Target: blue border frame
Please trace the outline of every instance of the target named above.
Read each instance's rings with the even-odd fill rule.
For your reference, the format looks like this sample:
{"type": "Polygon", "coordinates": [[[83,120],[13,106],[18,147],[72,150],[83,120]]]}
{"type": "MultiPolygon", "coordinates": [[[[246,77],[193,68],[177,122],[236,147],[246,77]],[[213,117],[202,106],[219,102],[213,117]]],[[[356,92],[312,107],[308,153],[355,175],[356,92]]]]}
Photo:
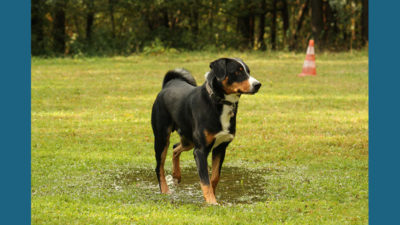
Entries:
{"type": "MultiPolygon", "coordinates": [[[[400,169],[400,146],[397,142],[400,138],[400,71],[399,66],[400,43],[400,32],[397,25],[400,6],[400,1],[392,1],[379,4],[378,1],[369,1],[369,40],[370,46],[369,75],[369,108],[370,112],[369,123],[369,149],[370,153],[369,164],[369,199],[370,224],[395,224],[398,220],[400,197],[397,193],[400,189],[399,177],[400,169]]],[[[0,8],[0,26],[3,32],[0,36],[1,49],[0,54],[1,82],[0,95],[2,105],[1,116],[1,157],[0,167],[2,182],[0,186],[2,207],[0,211],[0,219],[3,224],[31,224],[30,163],[31,158],[30,151],[31,144],[30,139],[31,126],[30,107],[31,103],[30,56],[30,1],[5,1],[0,8]]]]}
{"type": "Polygon", "coordinates": [[[400,138],[400,59],[400,32],[398,28],[398,24],[400,11],[400,1],[369,1],[369,41],[370,45],[369,72],[369,156],[369,220],[370,224],[399,224],[400,200],[400,146],[399,142],[400,138]]]}
{"type": "Polygon", "coordinates": [[[0,26],[2,33],[0,36],[1,49],[0,54],[1,82],[0,95],[2,107],[1,112],[1,139],[0,156],[1,160],[0,164],[1,182],[0,188],[2,208],[0,211],[0,219],[2,224],[31,224],[31,196],[30,169],[31,157],[30,152],[31,144],[30,140],[31,128],[31,119],[30,108],[31,104],[30,53],[30,39],[31,35],[30,24],[30,1],[5,1],[1,3],[0,12],[0,26]]]}

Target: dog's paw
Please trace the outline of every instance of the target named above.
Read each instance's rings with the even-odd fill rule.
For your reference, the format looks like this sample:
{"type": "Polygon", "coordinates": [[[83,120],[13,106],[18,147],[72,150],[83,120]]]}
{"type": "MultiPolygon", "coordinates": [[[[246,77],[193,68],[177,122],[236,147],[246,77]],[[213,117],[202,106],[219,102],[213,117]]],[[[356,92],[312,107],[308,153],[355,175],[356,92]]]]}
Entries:
{"type": "Polygon", "coordinates": [[[220,204],[218,202],[214,201],[207,201],[206,203],[211,206],[217,206],[220,204]]]}

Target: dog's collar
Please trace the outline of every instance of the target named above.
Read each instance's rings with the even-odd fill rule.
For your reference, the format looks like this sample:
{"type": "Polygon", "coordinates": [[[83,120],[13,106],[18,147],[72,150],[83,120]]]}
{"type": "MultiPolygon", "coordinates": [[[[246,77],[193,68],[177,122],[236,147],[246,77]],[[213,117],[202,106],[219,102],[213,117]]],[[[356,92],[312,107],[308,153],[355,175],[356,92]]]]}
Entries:
{"type": "Polygon", "coordinates": [[[214,93],[208,81],[207,80],[205,86],[208,93],[211,99],[215,100],[217,103],[226,105],[231,106],[233,106],[235,108],[237,106],[237,102],[234,103],[226,100],[225,99],[218,96],[214,93]]]}

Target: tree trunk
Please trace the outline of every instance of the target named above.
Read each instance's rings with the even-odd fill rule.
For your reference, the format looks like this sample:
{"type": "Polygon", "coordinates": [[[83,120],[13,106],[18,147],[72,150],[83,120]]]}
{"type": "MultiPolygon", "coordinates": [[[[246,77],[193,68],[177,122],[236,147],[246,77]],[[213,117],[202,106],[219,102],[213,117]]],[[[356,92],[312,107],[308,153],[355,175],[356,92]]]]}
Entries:
{"type": "Polygon", "coordinates": [[[254,14],[250,14],[249,19],[249,25],[248,23],[249,29],[249,40],[248,38],[250,48],[252,49],[254,45],[254,35],[255,25],[254,20],[255,22],[255,18],[254,14]]]}
{"type": "Polygon", "coordinates": [[[301,8],[299,12],[299,14],[295,31],[294,32],[292,42],[289,48],[291,50],[293,50],[297,48],[297,41],[298,35],[301,29],[304,19],[309,7],[308,8],[309,2],[311,0],[305,0],[305,1],[301,8]]]}
{"type": "Polygon", "coordinates": [[[199,17],[198,4],[196,0],[194,2],[194,3],[195,4],[190,7],[191,13],[190,22],[191,30],[194,35],[194,39],[195,43],[197,41],[197,37],[199,32],[199,23],[198,19],[199,17]]]}
{"type": "Polygon", "coordinates": [[[284,32],[283,39],[284,46],[286,46],[288,32],[287,32],[289,28],[289,20],[288,5],[286,0],[281,0],[282,2],[282,8],[281,13],[282,11],[283,28],[284,32]]]}
{"type": "Polygon", "coordinates": [[[92,27],[94,20],[94,0],[87,0],[86,5],[87,3],[87,10],[86,21],[86,40],[89,46],[91,45],[92,27]]]}
{"type": "Polygon", "coordinates": [[[112,30],[112,38],[114,39],[116,36],[115,26],[114,13],[114,1],[116,0],[109,0],[108,2],[108,6],[110,17],[111,26],[112,30]]]}
{"type": "Polygon", "coordinates": [[[258,42],[260,45],[260,50],[264,51],[266,50],[266,46],[264,42],[265,25],[266,7],[266,0],[262,0],[261,5],[262,12],[259,17],[260,21],[259,22],[259,31],[258,42]]]}
{"type": "Polygon", "coordinates": [[[323,17],[322,4],[322,0],[311,0],[312,15],[311,18],[312,32],[315,43],[318,45],[319,49],[322,49],[323,48],[323,44],[321,42],[321,36],[323,28],[323,17]]]}
{"type": "Polygon", "coordinates": [[[32,0],[31,5],[31,34],[32,32],[31,41],[31,49],[32,55],[37,55],[44,54],[44,14],[42,9],[40,5],[44,3],[39,0],[32,0]]]}
{"type": "Polygon", "coordinates": [[[249,24],[250,18],[247,14],[246,16],[241,16],[237,17],[237,29],[239,34],[241,38],[241,46],[245,48],[248,48],[249,40],[249,24]]]}
{"type": "Polygon", "coordinates": [[[213,10],[214,8],[214,1],[212,0],[210,1],[209,2],[210,6],[208,12],[208,24],[210,31],[213,31],[214,14],[213,10]]]}
{"type": "Polygon", "coordinates": [[[66,1],[64,0],[58,0],[55,2],[55,6],[54,10],[55,14],[53,28],[53,34],[54,44],[53,48],[55,53],[60,54],[64,54],[66,45],[65,43],[66,39],[65,20],[66,16],[65,15],[66,5],[66,1]]]}
{"type": "Polygon", "coordinates": [[[276,29],[277,11],[277,0],[273,0],[272,16],[271,27],[271,48],[272,50],[276,50],[276,29]]]}
{"type": "Polygon", "coordinates": [[[369,43],[368,42],[368,0],[362,0],[362,11],[361,16],[362,24],[361,22],[362,36],[363,44],[369,43]]]}
{"type": "MultiPolygon", "coordinates": [[[[333,33],[330,31],[334,28],[334,24],[336,23],[334,15],[331,7],[330,6],[329,1],[325,1],[323,4],[323,14],[324,32],[321,38],[325,44],[326,45],[330,44],[328,45],[334,44],[329,41],[330,34],[333,33]]],[[[324,46],[327,47],[329,46],[324,46]]]]}
{"type": "Polygon", "coordinates": [[[351,33],[350,44],[350,51],[351,53],[354,46],[354,42],[356,41],[356,20],[355,7],[355,2],[353,2],[350,3],[351,7],[351,17],[350,22],[351,24],[350,29],[351,33]],[[354,5],[352,4],[353,3],[354,3],[354,5]]]}
{"type": "Polygon", "coordinates": [[[162,14],[162,21],[163,21],[162,23],[165,28],[169,28],[169,20],[168,13],[168,9],[166,6],[164,9],[163,7],[162,14]]]}

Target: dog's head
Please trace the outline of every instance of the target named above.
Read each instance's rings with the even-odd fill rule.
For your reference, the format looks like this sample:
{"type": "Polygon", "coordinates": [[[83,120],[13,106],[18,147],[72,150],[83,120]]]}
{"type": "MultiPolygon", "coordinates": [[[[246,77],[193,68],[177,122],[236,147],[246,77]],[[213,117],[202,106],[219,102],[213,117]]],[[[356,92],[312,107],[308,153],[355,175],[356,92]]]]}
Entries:
{"type": "Polygon", "coordinates": [[[240,59],[236,58],[220,58],[210,63],[211,70],[208,79],[215,79],[215,80],[223,90],[224,94],[254,94],[261,88],[261,83],[251,76],[250,75],[250,70],[246,64],[240,59]]]}

